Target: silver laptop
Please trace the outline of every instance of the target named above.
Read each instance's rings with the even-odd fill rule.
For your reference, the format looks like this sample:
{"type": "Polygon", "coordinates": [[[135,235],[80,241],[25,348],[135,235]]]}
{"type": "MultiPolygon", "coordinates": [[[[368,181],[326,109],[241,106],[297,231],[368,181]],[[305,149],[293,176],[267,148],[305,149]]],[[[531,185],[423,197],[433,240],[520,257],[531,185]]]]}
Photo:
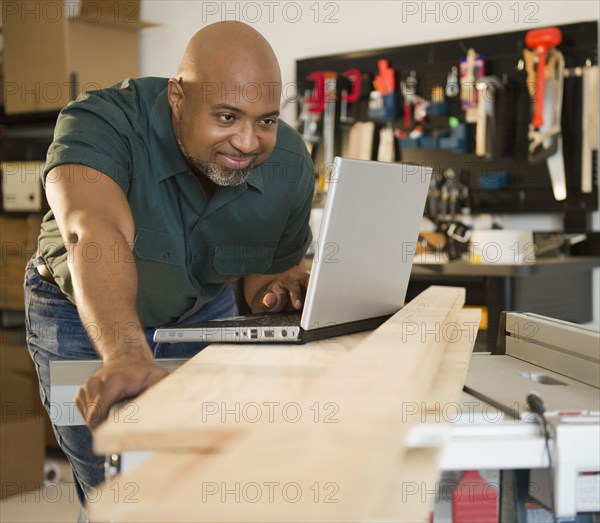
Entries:
{"type": "Polygon", "coordinates": [[[376,328],[401,308],[404,302],[431,175],[431,168],[416,165],[352,160],[335,157],[318,240],[313,247],[315,252],[303,312],[267,314],[254,314],[208,321],[191,325],[156,329],[154,336],[154,342],[302,343],[376,328]]]}

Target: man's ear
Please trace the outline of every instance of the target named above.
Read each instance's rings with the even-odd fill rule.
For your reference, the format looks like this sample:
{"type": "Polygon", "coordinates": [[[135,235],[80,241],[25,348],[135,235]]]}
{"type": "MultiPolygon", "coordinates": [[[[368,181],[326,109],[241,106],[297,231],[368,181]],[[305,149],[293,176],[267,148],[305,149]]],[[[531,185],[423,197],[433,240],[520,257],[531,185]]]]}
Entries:
{"type": "Polygon", "coordinates": [[[185,96],[182,85],[182,79],[169,78],[168,83],[168,100],[172,111],[177,120],[180,118],[182,113],[185,96]]]}

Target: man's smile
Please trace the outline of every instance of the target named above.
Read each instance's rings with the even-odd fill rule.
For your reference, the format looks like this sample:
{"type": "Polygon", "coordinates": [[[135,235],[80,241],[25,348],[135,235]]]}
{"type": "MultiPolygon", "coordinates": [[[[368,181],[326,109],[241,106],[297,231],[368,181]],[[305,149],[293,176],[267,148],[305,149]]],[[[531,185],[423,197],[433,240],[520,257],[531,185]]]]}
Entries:
{"type": "Polygon", "coordinates": [[[255,158],[254,156],[245,156],[241,157],[239,156],[229,155],[222,153],[217,153],[217,157],[220,159],[220,163],[222,163],[226,166],[233,169],[244,169],[248,168],[255,158]]]}

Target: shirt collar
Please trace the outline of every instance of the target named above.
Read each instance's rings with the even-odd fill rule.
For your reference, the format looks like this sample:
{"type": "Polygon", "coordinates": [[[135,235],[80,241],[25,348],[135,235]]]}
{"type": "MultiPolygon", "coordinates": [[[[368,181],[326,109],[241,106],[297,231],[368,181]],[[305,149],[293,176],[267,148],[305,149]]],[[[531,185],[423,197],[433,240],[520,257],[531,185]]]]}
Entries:
{"type": "Polygon", "coordinates": [[[185,160],[179,149],[173,130],[171,118],[171,110],[167,96],[167,87],[157,97],[152,107],[150,119],[150,151],[154,167],[154,171],[159,182],[177,174],[188,171],[189,169],[185,160]]]}
{"type": "Polygon", "coordinates": [[[246,183],[256,189],[260,192],[264,192],[264,183],[262,173],[260,167],[258,167],[250,171],[249,175],[246,181],[246,183]]]}
{"type": "MultiPolygon", "coordinates": [[[[168,92],[166,87],[157,97],[152,107],[150,119],[150,151],[157,179],[160,182],[172,176],[185,172],[189,172],[189,168],[179,148],[173,129],[171,108],[168,102],[168,92]]],[[[264,193],[264,180],[259,166],[251,171],[246,181],[242,186],[246,184],[264,193]]]]}

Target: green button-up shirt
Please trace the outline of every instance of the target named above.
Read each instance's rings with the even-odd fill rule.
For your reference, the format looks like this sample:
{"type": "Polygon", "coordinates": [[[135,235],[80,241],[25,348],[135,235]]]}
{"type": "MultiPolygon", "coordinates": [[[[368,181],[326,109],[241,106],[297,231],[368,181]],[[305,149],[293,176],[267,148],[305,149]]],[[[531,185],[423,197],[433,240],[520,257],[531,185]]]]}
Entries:
{"type": "MultiPolygon", "coordinates": [[[[138,310],[143,326],[153,327],[185,319],[214,298],[229,280],[248,274],[272,274],[285,271],[300,262],[311,240],[311,233],[308,224],[314,187],[312,162],[299,134],[281,120],[278,126],[276,147],[265,163],[252,170],[246,182],[236,187],[218,187],[209,201],[181,154],[172,129],[170,108],[167,98],[167,79],[159,78],[127,79],[111,88],[86,93],[63,109],[58,119],[53,142],[48,151],[45,174],[60,164],[82,164],[108,175],[122,188],[130,204],[135,225],[134,255],[138,276],[138,310]]],[[[53,213],[49,212],[44,219],[39,240],[40,251],[62,292],[75,303],[66,252],[53,213]]],[[[125,257],[116,250],[109,255],[125,257]]],[[[90,256],[96,255],[94,249],[89,249],[90,256]]],[[[45,176],[44,184],[52,180],[45,176]]]]}

